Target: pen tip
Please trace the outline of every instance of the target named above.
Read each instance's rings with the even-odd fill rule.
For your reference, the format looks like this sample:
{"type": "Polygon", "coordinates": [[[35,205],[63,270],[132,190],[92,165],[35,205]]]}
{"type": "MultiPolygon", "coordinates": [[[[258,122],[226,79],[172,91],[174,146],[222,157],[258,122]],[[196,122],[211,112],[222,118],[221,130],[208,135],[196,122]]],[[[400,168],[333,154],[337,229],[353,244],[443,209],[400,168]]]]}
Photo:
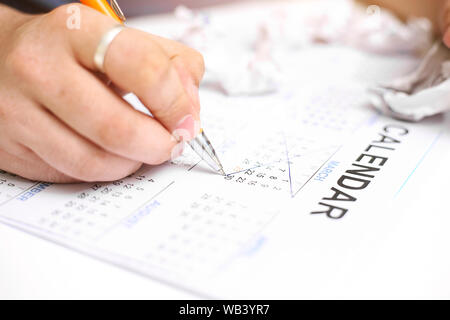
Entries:
{"type": "Polygon", "coordinates": [[[219,171],[220,174],[224,176],[226,176],[226,174],[224,170],[223,169],[222,167],[219,171]]]}

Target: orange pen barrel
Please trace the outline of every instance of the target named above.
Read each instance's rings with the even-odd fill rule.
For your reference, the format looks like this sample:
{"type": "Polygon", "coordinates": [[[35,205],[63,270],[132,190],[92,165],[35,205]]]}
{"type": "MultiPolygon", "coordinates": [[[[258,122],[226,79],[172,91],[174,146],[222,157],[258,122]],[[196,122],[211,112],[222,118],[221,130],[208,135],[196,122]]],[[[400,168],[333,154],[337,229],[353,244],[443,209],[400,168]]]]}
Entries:
{"type": "Polygon", "coordinates": [[[104,14],[114,19],[120,23],[123,24],[123,22],[115,12],[106,0],[80,0],[80,2],[104,14]]]}

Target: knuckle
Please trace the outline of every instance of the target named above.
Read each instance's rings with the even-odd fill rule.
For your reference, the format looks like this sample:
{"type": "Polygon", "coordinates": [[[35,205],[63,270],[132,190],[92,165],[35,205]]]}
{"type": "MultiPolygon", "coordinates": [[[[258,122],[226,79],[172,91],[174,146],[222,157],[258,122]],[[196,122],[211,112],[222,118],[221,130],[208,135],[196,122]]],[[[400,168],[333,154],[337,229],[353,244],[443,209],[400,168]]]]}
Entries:
{"type": "Polygon", "coordinates": [[[107,154],[103,152],[99,152],[91,154],[86,153],[81,155],[74,165],[73,173],[74,177],[83,181],[90,182],[102,180],[108,170],[107,163],[107,154]]]}
{"type": "Polygon", "coordinates": [[[176,114],[185,113],[181,111],[188,109],[189,107],[190,109],[190,102],[186,95],[185,91],[180,91],[179,93],[175,95],[169,105],[169,108],[168,108],[163,111],[167,114],[163,114],[166,116],[170,116],[176,114]]]}
{"type": "Polygon", "coordinates": [[[183,110],[189,110],[191,105],[189,99],[184,91],[180,90],[172,96],[167,105],[162,107],[155,110],[157,113],[157,117],[161,119],[173,119],[177,115],[184,114],[183,110]]]}
{"type": "Polygon", "coordinates": [[[16,143],[14,147],[15,147],[15,155],[19,158],[21,159],[34,160],[36,159],[36,155],[30,148],[18,143],[16,143]]]}
{"type": "Polygon", "coordinates": [[[127,121],[123,114],[117,114],[105,117],[99,125],[97,135],[98,135],[99,143],[104,148],[115,151],[120,150],[124,151],[128,150],[129,146],[132,145],[136,135],[136,127],[131,121],[127,121]]]}
{"type": "Polygon", "coordinates": [[[42,86],[47,86],[52,74],[54,74],[54,69],[57,64],[54,59],[58,57],[61,58],[61,36],[59,32],[53,32],[51,40],[44,36],[49,32],[48,16],[41,16],[34,20],[21,26],[20,28],[16,29],[12,40],[7,45],[6,55],[4,61],[5,69],[13,79],[42,88],[42,86]]]}
{"type": "Polygon", "coordinates": [[[53,88],[50,83],[52,76],[48,71],[49,67],[48,58],[48,54],[42,51],[42,45],[34,43],[36,41],[27,35],[25,35],[12,43],[5,60],[6,70],[12,79],[26,85],[39,89],[46,88],[46,89],[53,88]]]}
{"type": "Polygon", "coordinates": [[[155,58],[149,55],[144,54],[142,58],[142,63],[139,65],[143,66],[140,73],[140,78],[145,80],[148,84],[149,81],[151,86],[161,82],[165,77],[169,74],[171,66],[168,59],[164,57],[155,58]]]}
{"type": "Polygon", "coordinates": [[[80,180],[72,177],[70,177],[52,168],[46,168],[40,176],[40,179],[36,179],[38,180],[42,180],[47,182],[56,183],[73,183],[80,182],[80,180]]]}
{"type": "Polygon", "coordinates": [[[193,69],[194,75],[198,81],[200,81],[204,74],[205,70],[205,63],[203,55],[199,52],[195,50],[192,49],[191,58],[190,58],[193,69]]]}
{"type": "Polygon", "coordinates": [[[24,39],[18,39],[12,46],[6,59],[6,65],[11,73],[15,76],[22,80],[32,80],[37,78],[37,71],[38,59],[34,50],[33,46],[24,39]]]}

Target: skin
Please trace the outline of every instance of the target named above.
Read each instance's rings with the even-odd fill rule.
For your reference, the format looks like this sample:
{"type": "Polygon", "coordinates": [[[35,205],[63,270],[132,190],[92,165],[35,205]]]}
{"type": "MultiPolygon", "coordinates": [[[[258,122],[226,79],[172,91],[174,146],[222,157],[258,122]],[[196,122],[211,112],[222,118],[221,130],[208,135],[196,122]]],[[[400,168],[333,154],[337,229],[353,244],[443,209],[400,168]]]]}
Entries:
{"type": "Polygon", "coordinates": [[[442,12],[440,20],[440,27],[443,33],[444,37],[444,41],[449,48],[450,48],[450,0],[449,0],[445,2],[443,11],[442,12]]]}
{"type": "Polygon", "coordinates": [[[105,63],[106,76],[98,73],[93,61],[94,54],[101,37],[117,23],[113,20],[83,5],[77,5],[81,13],[81,29],[72,31],[67,27],[68,7],[62,6],[45,15],[25,15],[4,6],[0,6],[0,88],[0,168],[32,180],[55,182],[96,181],[110,181],[122,178],[136,171],[144,163],[156,166],[181,152],[180,141],[192,139],[198,131],[199,109],[198,87],[204,72],[203,58],[199,53],[178,43],[132,29],[127,29],[119,34],[112,43],[107,53],[105,63]],[[117,91],[134,92],[156,118],[149,117],[135,110],[121,98],[117,91]],[[105,84],[108,77],[121,90],[114,90],[105,84]]]}
{"type": "MultiPolygon", "coordinates": [[[[77,5],[81,13],[81,29],[72,31],[67,27],[68,7],[62,6],[45,15],[26,15],[0,5],[0,118],[0,168],[32,180],[55,182],[100,181],[110,181],[122,178],[136,171],[144,163],[157,166],[182,152],[182,142],[191,139],[198,133],[200,104],[198,93],[198,87],[204,72],[203,57],[197,52],[176,42],[131,29],[123,30],[113,41],[107,53],[105,63],[106,75],[99,74],[93,63],[94,52],[102,36],[117,23],[113,20],[83,5],[77,5]],[[118,92],[135,93],[154,116],[154,119],[136,111],[122,99],[118,92]],[[115,87],[105,85],[106,79],[111,79],[115,87]]],[[[446,43],[450,47],[450,0],[398,0],[394,1],[378,0],[369,3],[385,6],[395,11],[402,17],[413,15],[425,15],[429,17],[443,36],[446,43]]]]}
{"type": "Polygon", "coordinates": [[[450,47],[450,0],[358,0],[365,5],[375,4],[389,9],[397,14],[400,18],[405,19],[410,16],[423,16],[428,18],[433,23],[436,33],[443,37],[444,42],[450,47]]]}

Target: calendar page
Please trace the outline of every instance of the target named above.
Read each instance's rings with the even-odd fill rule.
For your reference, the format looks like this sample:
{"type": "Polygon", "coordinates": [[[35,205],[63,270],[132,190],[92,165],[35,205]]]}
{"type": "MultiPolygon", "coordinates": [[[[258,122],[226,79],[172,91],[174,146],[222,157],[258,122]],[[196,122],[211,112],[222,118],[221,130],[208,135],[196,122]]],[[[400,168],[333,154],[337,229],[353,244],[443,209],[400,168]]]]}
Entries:
{"type": "Polygon", "coordinates": [[[145,166],[130,176],[116,182],[61,185],[29,181],[5,172],[0,172],[0,221],[46,239],[133,271],[209,297],[288,297],[324,289],[337,271],[345,268],[349,274],[356,271],[350,267],[348,251],[360,253],[359,246],[366,236],[365,232],[368,222],[379,226],[380,237],[386,232],[387,218],[381,209],[399,193],[417,166],[437,140],[444,136],[449,122],[444,118],[437,117],[419,124],[405,123],[384,117],[370,108],[366,94],[368,86],[408,72],[417,65],[417,59],[405,56],[379,56],[344,47],[315,44],[286,55],[284,59],[285,81],[278,92],[254,96],[229,96],[207,87],[201,90],[202,124],[225,167],[226,176],[217,175],[189,149],[179,158],[158,167],[145,166]],[[370,213],[380,209],[377,220],[370,213]]]}

